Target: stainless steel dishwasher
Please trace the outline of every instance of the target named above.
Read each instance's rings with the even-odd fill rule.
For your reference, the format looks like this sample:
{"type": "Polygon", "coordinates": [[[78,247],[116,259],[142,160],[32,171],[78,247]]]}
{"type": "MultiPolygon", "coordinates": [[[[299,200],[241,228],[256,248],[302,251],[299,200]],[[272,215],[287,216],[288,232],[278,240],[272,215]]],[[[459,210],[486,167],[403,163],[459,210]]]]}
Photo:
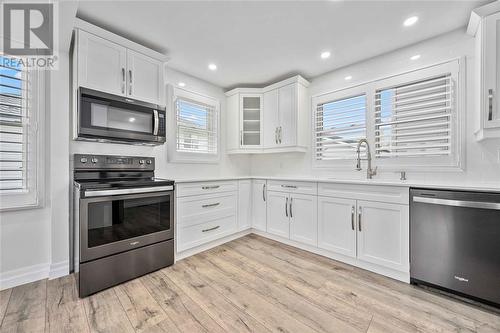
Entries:
{"type": "Polygon", "coordinates": [[[500,307],[500,193],[469,192],[421,189],[410,189],[410,270],[411,284],[423,284],[500,307]]]}

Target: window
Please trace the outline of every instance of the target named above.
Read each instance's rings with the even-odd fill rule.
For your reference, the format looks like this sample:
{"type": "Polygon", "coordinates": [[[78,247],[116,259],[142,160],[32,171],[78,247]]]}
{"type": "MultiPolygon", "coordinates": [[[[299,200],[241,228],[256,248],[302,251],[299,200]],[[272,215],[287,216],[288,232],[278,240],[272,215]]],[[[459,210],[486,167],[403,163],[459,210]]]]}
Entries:
{"type": "Polygon", "coordinates": [[[35,70],[26,70],[20,61],[12,57],[0,56],[0,209],[9,209],[38,206],[39,202],[39,192],[42,179],[39,175],[41,170],[38,158],[42,144],[39,139],[43,106],[43,94],[40,93],[42,73],[35,70]]]}
{"type": "Polygon", "coordinates": [[[170,157],[172,161],[205,162],[213,162],[218,160],[219,154],[219,104],[216,100],[181,89],[176,89],[174,99],[174,108],[173,112],[174,116],[175,147],[170,146],[176,151],[170,157]]]}
{"type": "Polygon", "coordinates": [[[362,95],[349,97],[343,98],[328,102],[322,103],[317,105],[315,121],[316,125],[316,139],[315,143],[316,147],[316,160],[351,159],[355,157],[357,142],[362,138],[366,137],[366,95],[362,95]]]}
{"type": "MultiPolygon", "coordinates": [[[[358,139],[364,138],[368,140],[375,163],[388,169],[395,168],[415,169],[430,168],[460,168],[461,144],[462,129],[459,123],[459,60],[449,62],[378,80],[344,90],[313,97],[314,119],[315,128],[313,146],[315,147],[314,162],[315,166],[352,166],[355,156],[358,139]]],[[[364,158],[364,148],[364,144],[361,149],[364,158]]]]}

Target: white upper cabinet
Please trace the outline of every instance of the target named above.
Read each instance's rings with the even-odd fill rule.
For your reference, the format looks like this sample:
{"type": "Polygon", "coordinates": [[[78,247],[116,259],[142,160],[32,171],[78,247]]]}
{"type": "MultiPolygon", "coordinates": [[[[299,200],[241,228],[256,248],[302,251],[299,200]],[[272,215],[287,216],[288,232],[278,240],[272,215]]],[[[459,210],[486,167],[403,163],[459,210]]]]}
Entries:
{"type": "Polygon", "coordinates": [[[162,72],[163,68],[162,63],[159,61],[132,50],[127,50],[127,81],[128,87],[127,96],[132,98],[157,104],[161,104],[161,95],[164,85],[162,84],[163,78],[162,72]]]}
{"type": "Polygon", "coordinates": [[[476,37],[476,65],[477,73],[476,77],[477,97],[477,111],[479,127],[476,132],[476,139],[481,140],[491,138],[500,138],[500,2],[493,2],[477,9],[472,12],[468,29],[468,33],[476,37]]]}
{"type": "Polygon", "coordinates": [[[357,253],[359,259],[368,262],[403,272],[407,272],[409,268],[409,217],[408,206],[376,202],[364,201],[357,201],[358,224],[357,253]]]}
{"type": "Polygon", "coordinates": [[[73,58],[74,74],[73,81],[75,100],[77,100],[76,91],[78,87],[84,87],[108,93],[127,97],[138,100],[160,105],[165,105],[164,65],[166,58],[161,54],[81,20],[77,20],[73,50],[73,58]]]}
{"type": "Polygon", "coordinates": [[[260,89],[252,88],[236,88],[226,93],[228,109],[227,125],[228,129],[227,139],[228,143],[228,153],[262,153],[285,152],[305,152],[310,136],[310,117],[307,90],[308,82],[300,76],[297,76],[260,89]],[[239,132],[238,139],[240,143],[236,143],[235,127],[239,132]],[[239,104],[235,103],[235,96],[239,96],[239,104]],[[240,116],[235,120],[237,114],[240,116]]]}
{"type": "Polygon", "coordinates": [[[126,72],[127,50],[126,48],[103,38],[94,35],[79,29],[78,34],[78,82],[80,86],[105,92],[118,95],[124,95],[126,87],[126,72]]]}

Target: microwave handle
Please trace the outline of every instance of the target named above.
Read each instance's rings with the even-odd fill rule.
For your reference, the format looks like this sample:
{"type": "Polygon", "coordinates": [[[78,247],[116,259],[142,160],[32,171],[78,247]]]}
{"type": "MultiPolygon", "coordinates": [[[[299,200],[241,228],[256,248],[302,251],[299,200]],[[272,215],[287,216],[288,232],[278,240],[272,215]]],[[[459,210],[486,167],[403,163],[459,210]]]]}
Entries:
{"type": "Polygon", "coordinates": [[[154,118],[154,122],[153,135],[158,135],[159,121],[158,111],[157,110],[153,110],[154,118]]]}

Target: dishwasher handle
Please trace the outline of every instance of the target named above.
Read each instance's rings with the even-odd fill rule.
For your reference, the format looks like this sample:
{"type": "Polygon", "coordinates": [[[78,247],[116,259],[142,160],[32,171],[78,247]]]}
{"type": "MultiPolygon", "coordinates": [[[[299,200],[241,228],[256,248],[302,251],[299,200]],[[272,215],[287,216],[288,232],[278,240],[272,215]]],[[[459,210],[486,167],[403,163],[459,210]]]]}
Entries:
{"type": "Polygon", "coordinates": [[[500,210],[500,203],[491,202],[471,201],[459,200],[445,199],[425,197],[415,196],[413,198],[413,202],[417,202],[429,204],[450,206],[459,207],[472,208],[487,209],[496,210],[500,210]]]}

